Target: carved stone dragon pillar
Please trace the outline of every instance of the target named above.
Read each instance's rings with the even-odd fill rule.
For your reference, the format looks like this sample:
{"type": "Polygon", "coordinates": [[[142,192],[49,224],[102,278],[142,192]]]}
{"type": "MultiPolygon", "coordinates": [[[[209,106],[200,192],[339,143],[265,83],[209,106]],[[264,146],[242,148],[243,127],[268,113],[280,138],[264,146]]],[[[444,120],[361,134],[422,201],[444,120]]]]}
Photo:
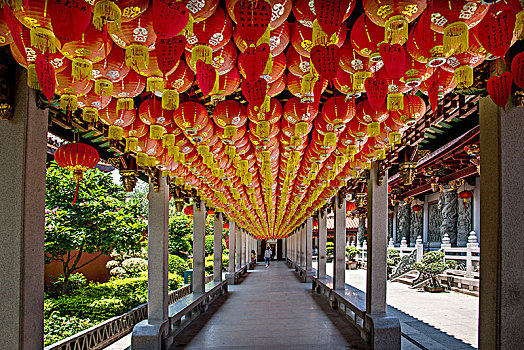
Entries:
{"type": "Polygon", "coordinates": [[[418,236],[422,236],[423,234],[423,212],[422,210],[418,212],[418,213],[412,210],[411,213],[411,219],[410,236],[409,240],[410,244],[414,245],[418,236]]]}
{"type": "Polygon", "coordinates": [[[440,229],[441,239],[446,232],[449,235],[451,244],[456,246],[457,240],[457,233],[458,211],[458,195],[455,188],[452,186],[446,185],[442,186],[442,190],[440,203],[442,223],[440,229]]]}
{"type": "Polygon", "coordinates": [[[461,199],[458,204],[458,212],[457,235],[457,245],[462,246],[466,246],[468,240],[468,236],[471,231],[472,227],[472,210],[471,199],[464,202],[461,199]]]}
{"type": "Polygon", "coordinates": [[[410,236],[410,223],[411,209],[409,205],[399,205],[397,213],[397,243],[400,243],[403,237],[409,240],[410,236]]]}
{"type": "Polygon", "coordinates": [[[365,216],[359,218],[359,224],[357,232],[357,236],[359,245],[361,245],[364,241],[366,238],[366,220],[365,216]]]}

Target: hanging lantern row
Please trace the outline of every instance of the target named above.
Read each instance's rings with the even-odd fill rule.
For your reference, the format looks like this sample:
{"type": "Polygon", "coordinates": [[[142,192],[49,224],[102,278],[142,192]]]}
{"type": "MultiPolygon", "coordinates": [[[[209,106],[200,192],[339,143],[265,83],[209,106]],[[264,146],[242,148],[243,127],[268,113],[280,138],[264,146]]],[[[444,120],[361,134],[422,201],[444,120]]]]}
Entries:
{"type": "MultiPolygon", "coordinates": [[[[80,107],[84,121],[91,123],[101,122],[109,126],[109,139],[125,140],[127,152],[135,152],[138,166],[157,167],[178,186],[194,188],[207,205],[259,238],[284,238],[329,200],[348,179],[356,177],[400,143],[403,133],[425,115],[427,107],[422,96],[426,96],[435,111],[439,100],[456,87],[463,88],[473,85],[473,68],[487,59],[502,57],[522,33],[523,8],[518,0],[505,1],[489,6],[482,2],[435,0],[427,3],[423,0],[363,0],[364,12],[349,29],[346,21],[355,7],[355,0],[334,2],[325,0],[306,1],[276,0],[226,0],[225,8],[219,7],[218,0],[149,1],[143,0],[86,2],[82,0],[35,0],[21,6],[19,1],[8,2],[0,19],[0,45],[9,45],[14,58],[28,70],[28,85],[42,91],[48,100],[70,115],[80,107]],[[201,93],[216,102],[212,114],[200,103],[187,98],[186,93],[195,83],[201,93]],[[320,106],[321,96],[331,82],[337,92],[320,106]],[[239,87],[249,104],[243,105],[229,98],[239,87]],[[286,88],[294,95],[284,105],[276,97],[286,88]],[[145,99],[139,106],[134,104],[140,94],[145,99]],[[286,20],[292,11],[296,22],[286,20]]],[[[498,104],[502,104],[513,81],[521,87],[521,56],[513,60],[512,72],[490,81],[487,88],[498,104]]]]}

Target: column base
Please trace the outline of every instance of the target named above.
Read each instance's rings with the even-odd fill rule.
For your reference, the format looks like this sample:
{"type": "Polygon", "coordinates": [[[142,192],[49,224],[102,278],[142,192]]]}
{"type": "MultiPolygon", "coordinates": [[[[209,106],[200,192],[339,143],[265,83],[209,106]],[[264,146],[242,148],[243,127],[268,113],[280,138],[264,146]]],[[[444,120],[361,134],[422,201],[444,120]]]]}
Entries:
{"type": "Polygon", "coordinates": [[[149,324],[147,319],[139,323],[133,328],[132,337],[132,350],[163,350],[163,339],[165,338],[165,334],[168,330],[168,320],[160,324],[149,324]]]}
{"type": "Polygon", "coordinates": [[[393,350],[401,349],[401,328],[399,320],[395,317],[389,316],[386,314],[366,314],[365,319],[365,326],[366,332],[364,332],[370,336],[369,342],[372,349],[393,350]]]}
{"type": "Polygon", "coordinates": [[[235,273],[227,273],[225,276],[226,280],[228,285],[235,285],[236,283],[235,273]]]}

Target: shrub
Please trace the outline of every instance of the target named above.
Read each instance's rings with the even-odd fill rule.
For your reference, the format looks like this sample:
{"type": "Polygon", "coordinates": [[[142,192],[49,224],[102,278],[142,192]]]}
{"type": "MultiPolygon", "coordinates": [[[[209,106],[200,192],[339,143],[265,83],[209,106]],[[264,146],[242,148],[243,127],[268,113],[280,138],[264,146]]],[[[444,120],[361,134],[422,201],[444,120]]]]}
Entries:
{"type": "MultiPolygon", "coordinates": [[[[69,276],[69,282],[68,282],[66,294],[69,294],[79,289],[84,288],[88,285],[87,280],[83,274],[79,273],[75,273],[69,276]]],[[[61,274],[58,278],[51,276],[50,278],[52,282],[47,286],[47,294],[51,297],[56,297],[61,294],[63,287],[64,279],[64,275],[61,274]]]]}
{"type": "Polygon", "coordinates": [[[73,335],[81,331],[89,328],[95,325],[96,323],[89,319],[83,319],[72,316],[63,317],[57,312],[55,312],[44,319],[44,345],[46,346],[73,335]]]}
{"type": "Polygon", "coordinates": [[[205,254],[206,256],[213,255],[214,245],[214,239],[213,235],[209,235],[205,236],[205,254]]]}
{"type": "Polygon", "coordinates": [[[229,265],[229,255],[227,254],[223,255],[222,256],[222,261],[223,267],[228,267],[229,265]]]}
{"type": "Polygon", "coordinates": [[[333,255],[334,251],[334,243],[332,242],[327,242],[326,245],[326,254],[329,255],[333,255]]]}
{"type": "Polygon", "coordinates": [[[182,276],[184,275],[184,271],[186,271],[189,267],[188,261],[176,255],[169,255],[169,262],[168,260],[169,268],[169,273],[173,273],[182,276]]]}
{"type": "Polygon", "coordinates": [[[354,246],[346,246],[346,250],[345,254],[349,261],[354,261],[355,258],[357,254],[360,254],[360,250],[354,246]]]}
{"type": "Polygon", "coordinates": [[[205,259],[205,269],[206,275],[208,274],[212,274],[213,272],[214,261],[213,260],[213,256],[211,255],[212,256],[207,256],[205,259]]]}
{"type": "Polygon", "coordinates": [[[387,252],[387,265],[391,267],[397,266],[401,259],[400,254],[400,252],[394,249],[388,249],[387,252]]]}
{"type": "Polygon", "coordinates": [[[140,258],[131,258],[124,260],[122,263],[122,267],[126,272],[127,275],[132,276],[137,276],[142,272],[147,271],[148,265],[148,264],[147,260],[140,258]]]}
{"type": "Polygon", "coordinates": [[[437,276],[442,273],[447,269],[453,268],[457,265],[455,261],[444,261],[445,254],[441,251],[434,251],[426,253],[423,257],[422,261],[414,264],[414,268],[426,277],[430,279],[430,287],[441,287],[440,283],[438,280],[437,276]]]}

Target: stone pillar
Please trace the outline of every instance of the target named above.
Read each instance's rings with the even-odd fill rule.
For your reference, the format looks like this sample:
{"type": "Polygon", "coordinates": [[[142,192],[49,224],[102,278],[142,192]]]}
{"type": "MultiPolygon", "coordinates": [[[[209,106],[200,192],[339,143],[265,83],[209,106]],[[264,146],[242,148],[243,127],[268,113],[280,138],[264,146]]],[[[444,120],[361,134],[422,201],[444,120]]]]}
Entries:
{"type": "Polygon", "coordinates": [[[166,178],[162,177],[159,180],[159,187],[157,192],[155,192],[153,183],[149,183],[149,209],[148,232],[148,319],[150,324],[157,324],[165,322],[168,316],[168,257],[169,253],[168,249],[169,199],[169,188],[166,178]]]}
{"type": "Polygon", "coordinates": [[[479,313],[479,349],[521,349],[524,342],[524,332],[522,332],[522,316],[524,312],[524,277],[522,266],[524,259],[524,251],[522,247],[522,215],[524,211],[524,184],[522,154],[524,147],[524,125],[522,121],[524,110],[513,107],[510,102],[504,111],[493,103],[489,97],[480,99],[480,147],[483,151],[480,159],[482,175],[480,186],[481,193],[480,198],[481,209],[480,222],[481,233],[480,286],[479,313]]]}
{"type": "Polygon", "coordinates": [[[318,225],[318,237],[319,241],[318,248],[318,261],[317,276],[320,280],[320,278],[326,278],[326,258],[327,254],[326,250],[327,240],[327,214],[325,209],[321,209],[319,212],[318,225]]]}
{"type": "Polygon", "coordinates": [[[0,242],[2,249],[0,253],[0,280],[2,284],[0,291],[0,304],[1,308],[0,323],[2,327],[0,338],[1,347],[7,349],[43,349],[43,343],[44,256],[44,232],[46,157],[46,136],[48,119],[47,112],[36,107],[35,91],[27,87],[27,71],[17,66],[16,71],[15,99],[13,108],[14,114],[10,121],[0,121],[0,138],[3,144],[0,149],[1,173],[0,199],[3,209],[0,213],[0,242]]]}
{"type": "Polygon", "coordinates": [[[473,231],[475,231],[477,237],[477,241],[479,241],[481,232],[480,225],[480,213],[481,209],[480,192],[480,177],[477,177],[475,181],[475,188],[473,194],[473,231]]]}
{"type": "Polygon", "coordinates": [[[214,223],[214,262],[213,269],[214,281],[218,282],[222,282],[222,246],[223,224],[223,214],[219,212],[215,212],[214,223]]]}
{"type": "Polygon", "coordinates": [[[168,239],[169,203],[169,187],[165,177],[160,177],[159,182],[158,191],[154,191],[154,186],[151,180],[149,186],[149,207],[148,230],[148,319],[139,323],[134,327],[132,335],[132,345],[133,349],[143,350],[150,349],[160,350],[162,347],[162,341],[164,330],[167,325],[169,300],[168,293],[168,239]]]}
{"type": "Polygon", "coordinates": [[[248,231],[244,231],[245,233],[245,251],[246,265],[248,265],[248,267],[251,260],[250,258],[251,254],[251,250],[250,246],[251,240],[251,236],[246,232],[248,231]]]}
{"type": "Polygon", "coordinates": [[[226,279],[228,284],[233,285],[235,284],[235,270],[236,272],[235,265],[235,258],[236,236],[235,232],[236,230],[236,223],[232,221],[229,221],[229,259],[228,272],[226,275],[226,279]]]}
{"type": "Polygon", "coordinates": [[[380,180],[376,162],[371,169],[367,187],[368,195],[367,207],[368,225],[367,254],[367,275],[366,298],[366,315],[365,326],[371,335],[371,348],[376,349],[401,349],[401,334],[400,323],[397,318],[386,315],[386,291],[387,269],[387,224],[388,202],[388,182],[387,169],[384,177],[380,180]]]}
{"type": "Polygon", "coordinates": [[[345,198],[340,198],[339,193],[335,197],[334,213],[335,219],[334,250],[333,283],[333,288],[345,290],[345,250],[346,228],[346,202],[345,198]]]}
{"type": "Polygon", "coordinates": [[[466,246],[468,241],[469,234],[472,230],[472,201],[473,200],[469,199],[465,202],[459,199],[458,207],[457,230],[457,246],[466,246]]]}
{"type": "Polygon", "coordinates": [[[457,233],[458,211],[458,195],[455,189],[448,185],[442,186],[441,201],[441,214],[442,222],[440,227],[441,239],[446,233],[449,235],[452,245],[456,247],[457,241],[457,233]]]}
{"type": "Polygon", "coordinates": [[[423,242],[429,242],[429,204],[427,198],[428,197],[426,194],[423,209],[423,232],[422,236],[423,238],[423,242]]]}
{"type": "Polygon", "coordinates": [[[204,201],[200,200],[200,203],[195,202],[193,205],[193,293],[200,294],[205,292],[205,223],[207,211],[204,201]]]}
{"type": "Polygon", "coordinates": [[[362,217],[359,217],[359,223],[357,231],[357,234],[358,244],[362,246],[364,242],[366,239],[366,219],[362,217]]]}
{"type": "Polygon", "coordinates": [[[236,258],[237,270],[242,269],[243,265],[243,251],[242,247],[243,237],[243,229],[238,229],[237,232],[236,239],[237,237],[236,244],[236,258]]]}
{"type": "Polygon", "coordinates": [[[306,220],[306,225],[305,229],[306,237],[306,281],[310,281],[311,280],[311,276],[313,276],[312,265],[312,256],[313,252],[312,245],[313,217],[308,217],[306,220]]]}
{"type": "Polygon", "coordinates": [[[393,210],[393,232],[392,234],[393,242],[397,242],[397,206],[395,206],[393,210]]]}
{"type": "Polygon", "coordinates": [[[416,242],[418,236],[422,236],[423,234],[423,217],[424,213],[423,211],[419,211],[418,213],[412,210],[411,211],[410,237],[409,238],[410,246],[415,246],[416,242]]]}
{"type": "Polygon", "coordinates": [[[302,268],[306,269],[307,260],[306,262],[307,252],[307,239],[306,226],[305,222],[304,222],[301,227],[301,266],[302,268]]]}
{"type": "Polygon", "coordinates": [[[397,243],[401,242],[404,237],[408,241],[410,237],[410,224],[411,208],[409,204],[398,205],[397,216],[397,243]]]}

